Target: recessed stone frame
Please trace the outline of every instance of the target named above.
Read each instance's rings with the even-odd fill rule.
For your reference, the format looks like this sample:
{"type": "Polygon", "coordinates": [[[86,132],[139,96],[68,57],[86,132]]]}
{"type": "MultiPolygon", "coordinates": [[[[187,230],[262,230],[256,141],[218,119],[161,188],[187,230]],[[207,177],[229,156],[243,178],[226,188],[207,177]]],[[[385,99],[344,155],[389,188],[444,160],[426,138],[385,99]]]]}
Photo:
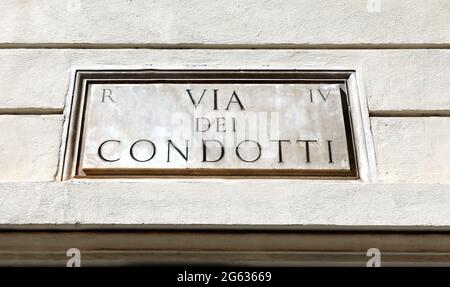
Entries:
{"type": "Polygon", "coordinates": [[[313,70],[309,71],[299,70],[189,70],[74,70],[74,78],[65,112],[65,125],[58,176],[61,180],[105,178],[237,178],[253,178],[274,179],[278,178],[319,180],[323,179],[332,180],[357,180],[368,181],[374,171],[373,155],[369,151],[372,145],[366,100],[360,98],[356,81],[356,73],[352,71],[313,70]],[[222,82],[241,83],[275,83],[340,84],[349,157],[350,171],[297,170],[275,169],[260,170],[246,169],[221,169],[206,171],[193,169],[153,170],[121,170],[100,172],[87,175],[79,171],[79,160],[82,138],[87,91],[90,84],[179,83],[180,79],[184,83],[191,81],[197,83],[218,83],[222,82]]]}

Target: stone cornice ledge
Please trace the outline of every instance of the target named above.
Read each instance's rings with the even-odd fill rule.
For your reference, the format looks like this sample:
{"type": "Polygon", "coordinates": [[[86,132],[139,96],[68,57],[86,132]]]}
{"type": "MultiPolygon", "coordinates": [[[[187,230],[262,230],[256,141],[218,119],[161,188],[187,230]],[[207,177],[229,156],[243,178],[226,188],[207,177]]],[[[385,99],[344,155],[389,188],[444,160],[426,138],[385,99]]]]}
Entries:
{"type": "Polygon", "coordinates": [[[345,229],[433,229],[450,230],[450,185],[430,184],[371,184],[330,181],[266,180],[174,179],[153,179],[149,180],[124,180],[120,182],[109,180],[57,182],[0,183],[0,228],[40,227],[53,228],[63,227],[70,228],[119,228],[123,227],[140,228],[197,228],[201,227],[214,228],[253,227],[262,228],[345,229]]]}

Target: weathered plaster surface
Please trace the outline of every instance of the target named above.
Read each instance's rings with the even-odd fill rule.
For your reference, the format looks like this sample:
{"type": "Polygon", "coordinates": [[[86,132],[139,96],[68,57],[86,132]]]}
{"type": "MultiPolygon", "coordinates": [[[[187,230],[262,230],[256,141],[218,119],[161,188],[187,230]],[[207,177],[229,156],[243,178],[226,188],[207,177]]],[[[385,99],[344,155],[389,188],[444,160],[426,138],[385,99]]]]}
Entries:
{"type": "Polygon", "coordinates": [[[380,1],[381,7],[368,7],[369,1],[356,0],[222,1],[152,1],[136,0],[62,1],[58,0],[36,1],[1,0],[0,5],[0,158],[0,181],[9,181],[0,183],[0,225],[43,224],[128,224],[150,226],[164,224],[240,225],[245,224],[315,226],[369,226],[450,227],[449,118],[420,117],[421,112],[448,114],[450,107],[448,84],[450,76],[450,24],[449,20],[450,2],[446,0],[416,0],[380,1]],[[71,77],[76,68],[94,69],[267,69],[354,70],[360,99],[366,99],[372,115],[405,112],[413,118],[371,118],[378,172],[378,176],[372,183],[285,180],[155,179],[144,180],[51,182],[57,170],[63,120],[63,115],[44,115],[48,113],[62,113],[70,88],[71,77]],[[209,48],[192,50],[161,50],[168,44],[171,48],[182,47],[209,48]],[[36,116],[4,114],[25,112],[43,114],[36,116]],[[253,46],[277,50],[246,49],[253,46]],[[79,47],[104,49],[71,49],[79,47]]]}
{"type": "Polygon", "coordinates": [[[0,181],[53,181],[57,170],[58,156],[59,148],[61,144],[61,134],[63,119],[62,115],[38,116],[10,115],[0,115],[0,129],[1,133],[0,140],[0,181]]]}
{"type": "Polygon", "coordinates": [[[206,44],[275,44],[285,43],[300,44],[384,44],[426,43],[437,44],[450,42],[450,32],[448,18],[450,11],[450,3],[446,0],[412,0],[380,1],[380,7],[374,1],[352,0],[293,0],[283,1],[263,0],[233,0],[229,1],[215,0],[195,0],[187,1],[179,0],[161,1],[129,0],[65,1],[57,0],[33,1],[1,0],[0,5],[0,25],[2,29],[0,36],[0,43],[129,43],[133,44],[152,43],[163,43],[172,44],[183,43],[206,44]]]}
{"type": "Polygon", "coordinates": [[[450,118],[446,117],[433,117],[419,118],[371,118],[371,122],[375,146],[378,171],[378,180],[386,182],[407,182],[450,183],[450,118]]]}
{"type": "MultiPolygon", "coordinates": [[[[43,50],[13,51],[5,51],[27,55],[35,54],[35,58],[40,64],[29,69],[12,68],[10,74],[7,69],[3,70],[4,77],[0,77],[1,100],[6,100],[6,106],[16,103],[15,107],[20,106],[29,107],[35,104],[41,107],[61,108],[69,88],[70,66],[82,63],[87,66],[89,61],[106,68],[116,60],[136,65],[139,63],[139,55],[143,55],[142,61],[154,59],[157,63],[146,67],[185,68],[204,68],[200,62],[213,62],[207,68],[262,68],[260,61],[257,57],[262,51],[224,51],[137,51],[133,50],[119,51],[96,50],[83,51],[79,50],[47,51],[43,50]],[[46,66],[40,56],[45,59],[58,59],[58,55],[66,59],[53,63],[65,63],[62,68],[57,65],[46,66]],[[197,59],[197,64],[188,64],[183,55],[197,59]],[[245,57],[247,62],[237,64],[233,57],[245,57]],[[67,53],[72,54],[72,64],[67,57],[67,53]],[[227,60],[220,60],[221,52],[227,60]],[[17,80],[13,79],[14,74],[18,75],[17,80]]],[[[372,119],[375,147],[379,172],[376,180],[394,182],[449,183],[449,172],[448,165],[445,161],[448,157],[448,132],[449,121],[444,117],[431,121],[427,118],[389,118],[372,119]],[[423,136],[422,127],[426,127],[426,137],[423,136]],[[392,120],[393,125],[388,124],[392,120]]],[[[0,118],[7,119],[2,130],[4,136],[3,155],[0,159],[9,169],[0,176],[2,181],[26,180],[52,180],[57,168],[60,141],[62,116],[0,116],[0,118]],[[49,119],[53,119],[51,129],[47,128],[49,119]],[[22,153],[14,153],[19,147],[22,153]],[[33,125],[28,124],[31,118],[33,125]],[[24,143],[19,142],[24,139],[24,143]]],[[[415,110],[422,110],[448,107],[444,104],[450,101],[446,91],[447,81],[445,72],[436,74],[432,77],[415,73],[419,66],[410,71],[401,69],[402,65],[395,66],[398,71],[389,73],[394,79],[388,79],[384,70],[378,67],[390,61],[379,61],[384,57],[382,51],[361,51],[366,56],[373,52],[368,65],[357,64],[356,75],[360,98],[369,95],[369,100],[383,110],[398,109],[409,107],[415,110]],[[409,79],[406,75],[414,76],[422,85],[413,82],[409,85],[409,79]],[[376,96],[384,93],[403,96],[376,96]],[[434,87],[428,81],[437,82],[434,87]],[[400,84],[394,86],[395,81],[400,84]]],[[[299,62],[303,68],[313,68],[315,62],[331,68],[356,67],[350,62],[361,63],[361,58],[353,58],[355,51],[345,51],[351,54],[339,59],[348,61],[348,66],[334,62],[328,51],[267,51],[267,61],[274,68],[293,68],[299,62]],[[287,63],[288,55],[299,60],[292,63],[287,63]]],[[[408,56],[417,55],[419,60],[425,54],[431,61],[428,66],[431,72],[431,63],[444,69],[443,64],[438,62],[437,54],[450,55],[443,50],[417,51],[388,52],[397,54],[391,58],[408,60],[408,56]]],[[[17,67],[10,63],[8,67],[17,67]]],[[[332,53],[344,53],[337,51],[332,53]]]]}
{"type": "Polygon", "coordinates": [[[338,225],[375,226],[425,226],[446,227],[450,226],[450,189],[450,185],[376,184],[322,183],[288,180],[192,180],[186,179],[156,180],[128,181],[117,182],[109,181],[51,183],[8,183],[0,184],[0,224],[129,224],[146,225],[173,224],[178,225],[187,224],[226,225],[249,224],[276,225],[338,225]]]}
{"type": "Polygon", "coordinates": [[[357,82],[363,97],[367,95],[370,111],[394,110],[423,111],[450,110],[450,98],[448,92],[448,80],[450,76],[450,50],[444,50],[158,50],[138,49],[126,50],[21,49],[15,50],[6,49],[0,51],[2,62],[0,66],[0,108],[51,108],[62,109],[69,89],[70,73],[72,69],[83,67],[87,69],[101,68],[112,69],[138,68],[157,69],[304,69],[323,69],[356,70],[357,82]]]}

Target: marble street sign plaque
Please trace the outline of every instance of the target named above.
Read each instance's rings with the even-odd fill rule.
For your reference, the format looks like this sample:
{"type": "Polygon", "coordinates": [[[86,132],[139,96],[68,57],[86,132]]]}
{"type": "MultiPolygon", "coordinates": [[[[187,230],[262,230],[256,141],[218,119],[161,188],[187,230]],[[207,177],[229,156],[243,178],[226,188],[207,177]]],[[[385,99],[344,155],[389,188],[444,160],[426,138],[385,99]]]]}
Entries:
{"type": "Polygon", "coordinates": [[[344,84],[340,81],[310,81],[299,78],[271,79],[269,73],[261,79],[238,74],[231,79],[225,75],[212,79],[199,75],[177,79],[181,73],[174,79],[165,79],[160,75],[155,79],[150,77],[133,81],[129,79],[120,80],[84,81],[82,96],[83,107],[78,109],[80,128],[74,164],[74,176],[163,176],[168,175],[219,176],[355,176],[355,165],[349,121],[349,114],[344,84]]]}

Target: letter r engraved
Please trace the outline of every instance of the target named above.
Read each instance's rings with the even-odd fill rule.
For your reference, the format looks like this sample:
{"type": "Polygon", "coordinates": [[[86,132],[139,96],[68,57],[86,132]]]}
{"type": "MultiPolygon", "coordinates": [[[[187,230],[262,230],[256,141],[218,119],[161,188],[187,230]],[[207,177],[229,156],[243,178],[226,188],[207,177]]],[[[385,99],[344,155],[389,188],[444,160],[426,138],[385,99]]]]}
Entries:
{"type": "Polygon", "coordinates": [[[103,103],[105,103],[105,99],[108,98],[112,103],[116,103],[116,102],[112,97],[112,90],[110,89],[103,89],[102,102],[103,103]]]}

